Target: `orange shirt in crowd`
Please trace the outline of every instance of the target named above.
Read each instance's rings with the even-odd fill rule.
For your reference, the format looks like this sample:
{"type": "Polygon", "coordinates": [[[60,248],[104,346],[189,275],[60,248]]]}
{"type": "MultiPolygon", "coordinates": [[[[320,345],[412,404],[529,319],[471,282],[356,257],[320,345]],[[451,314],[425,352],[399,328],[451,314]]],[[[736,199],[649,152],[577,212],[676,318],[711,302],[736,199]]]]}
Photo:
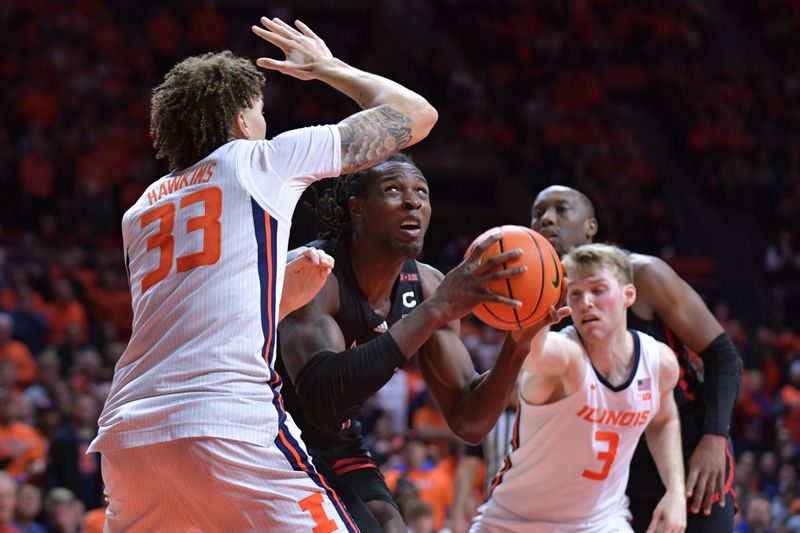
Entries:
{"type": "Polygon", "coordinates": [[[405,477],[415,486],[419,499],[430,505],[434,513],[434,529],[438,531],[444,527],[447,516],[447,512],[453,501],[453,486],[454,480],[450,472],[449,465],[442,463],[429,469],[412,470],[405,472],[399,469],[393,469],[386,473],[385,477],[387,485],[393,493],[400,477],[405,477]]]}
{"type": "Polygon", "coordinates": [[[81,341],[86,341],[88,330],[88,324],[86,312],[83,305],[78,300],[73,300],[65,304],[52,304],[48,306],[46,315],[50,328],[47,341],[51,344],[59,344],[63,339],[67,328],[72,324],[79,324],[81,331],[81,341]]]}
{"type": "Polygon", "coordinates": [[[105,508],[99,508],[88,511],[81,520],[81,526],[80,533],[103,533],[105,520],[105,508]]]}
{"type": "Polygon", "coordinates": [[[28,473],[36,467],[45,468],[47,442],[33,427],[19,421],[15,421],[6,426],[0,426],[0,461],[10,460],[3,469],[9,474],[15,477],[28,473]]]}
{"type": "Polygon", "coordinates": [[[791,435],[794,442],[800,441],[800,390],[791,385],[785,385],[781,390],[781,397],[783,404],[787,406],[786,420],[785,424],[791,435]]]}
{"type": "Polygon", "coordinates": [[[12,339],[0,344],[0,360],[10,360],[15,364],[16,372],[15,386],[20,389],[32,384],[36,381],[38,374],[36,363],[30,351],[24,343],[12,339]]]}

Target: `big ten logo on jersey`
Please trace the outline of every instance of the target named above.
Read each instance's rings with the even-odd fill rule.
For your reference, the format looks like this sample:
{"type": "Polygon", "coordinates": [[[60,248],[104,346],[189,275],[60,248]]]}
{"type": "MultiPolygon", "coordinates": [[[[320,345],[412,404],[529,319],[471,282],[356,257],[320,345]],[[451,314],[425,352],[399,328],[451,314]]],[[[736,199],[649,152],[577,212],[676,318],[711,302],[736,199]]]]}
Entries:
{"type": "Polygon", "coordinates": [[[412,282],[418,281],[418,274],[416,273],[409,273],[401,272],[399,275],[399,281],[414,281],[412,282]]]}

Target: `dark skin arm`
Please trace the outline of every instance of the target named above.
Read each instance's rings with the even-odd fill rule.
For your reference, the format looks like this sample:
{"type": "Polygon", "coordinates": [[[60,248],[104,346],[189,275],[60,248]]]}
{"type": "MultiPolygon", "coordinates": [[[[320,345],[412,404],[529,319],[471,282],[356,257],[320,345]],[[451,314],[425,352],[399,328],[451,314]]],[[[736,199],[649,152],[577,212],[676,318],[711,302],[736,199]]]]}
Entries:
{"type": "MultiPolygon", "coordinates": [[[[509,396],[517,381],[524,361],[530,350],[530,341],[541,328],[549,324],[551,317],[547,316],[538,323],[526,329],[513,332],[507,335],[495,362],[490,370],[479,375],[474,368],[470,356],[459,335],[461,323],[453,321],[438,329],[419,351],[419,366],[425,382],[453,432],[468,444],[479,444],[494,425],[502,412],[508,404],[509,396]]],[[[420,264],[420,270],[424,295],[430,294],[442,279],[442,274],[431,267],[420,264]]]]}
{"type": "MultiPolygon", "coordinates": [[[[490,301],[510,303],[514,301],[486,290],[484,285],[491,279],[501,279],[522,272],[519,268],[502,270],[501,265],[520,255],[521,251],[514,250],[492,257],[483,264],[479,262],[482,255],[500,236],[496,235],[488,238],[476,247],[472,255],[455,268],[443,279],[439,277],[436,284],[436,294],[424,293],[427,299],[401,320],[392,325],[387,333],[391,335],[400,350],[407,359],[414,355],[431,335],[442,326],[465,315],[477,304],[490,301]]],[[[335,276],[329,276],[321,290],[308,304],[287,316],[280,324],[281,356],[293,383],[304,367],[315,355],[322,351],[341,352],[347,348],[341,329],[334,318],[339,309],[338,282],[335,276]]],[[[466,361],[471,363],[467,353],[466,361]]],[[[461,348],[466,353],[462,343],[461,348]]]]}
{"type": "MultiPolygon", "coordinates": [[[[637,298],[633,308],[634,313],[641,318],[650,319],[655,315],[693,351],[700,354],[712,341],[722,333],[723,329],[697,293],[665,262],[652,256],[633,254],[631,258],[633,263],[637,298]]],[[[696,514],[702,506],[705,513],[709,515],[715,494],[719,496],[720,505],[725,506],[724,492],[727,436],[705,434],[689,459],[686,483],[687,495],[692,498],[691,511],[696,514]]],[[[712,390],[710,394],[718,394],[712,390]]]]}

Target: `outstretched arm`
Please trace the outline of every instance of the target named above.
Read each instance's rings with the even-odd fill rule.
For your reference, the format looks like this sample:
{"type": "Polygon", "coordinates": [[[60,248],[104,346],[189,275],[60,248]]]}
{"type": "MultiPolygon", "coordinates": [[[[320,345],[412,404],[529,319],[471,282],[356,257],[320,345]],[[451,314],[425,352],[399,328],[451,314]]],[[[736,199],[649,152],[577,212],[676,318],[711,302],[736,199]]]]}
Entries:
{"type": "Polygon", "coordinates": [[[647,443],[666,491],[656,508],[647,533],[658,531],[666,533],[682,533],[686,526],[686,504],[680,428],[678,413],[673,394],[673,390],[677,383],[679,374],[679,368],[674,354],[670,348],[659,342],[660,354],[660,374],[659,379],[660,409],[653,417],[645,430],[647,443]]]}
{"type": "Polygon", "coordinates": [[[705,406],[704,435],[688,461],[687,490],[693,497],[692,512],[697,513],[701,506],[709,513],[715,493],[719,496],[720,505],[724,505],[725,500],[724,493],[726,469],[727,439],[733,408],[741,385],[742,362],[733,343],[696,292],[668,265],[660,259],[650,256],[634,254],[635,280],[638,301],[648,305],[667,327],[672,331],[693,351],[700,355],[704,362],[704,399],[705,406]]]}
{"type": "Polygon", "coordinates": [[[342,142],[342,173],[353,172],[373,165],[385,159],[395,152],[412,145],[426,137],[439,117],[436,110],[420,95],[386,78],[357,69],[335,58],[322,39],[300,21],[295,22],[296,29],[277,18],[261,17],[261,24],[265,27],[253,26],[252,30],[256,35],[280,48],[287,57],[284,61],[267,58],[259,58],[256,63],[262,67],[278,71],[302,80],[320,80],[354,100],[364,111],[355,114],[339,123],[342,142]]]}

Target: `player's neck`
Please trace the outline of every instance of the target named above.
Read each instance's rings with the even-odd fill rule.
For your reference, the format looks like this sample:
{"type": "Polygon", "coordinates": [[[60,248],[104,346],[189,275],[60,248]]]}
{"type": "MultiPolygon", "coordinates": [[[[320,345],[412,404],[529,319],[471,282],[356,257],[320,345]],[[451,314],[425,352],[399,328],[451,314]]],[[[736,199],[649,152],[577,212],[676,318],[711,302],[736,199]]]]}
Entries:
{"type": "Polygon", "coordinates": [[[597,339],[582,339],[586,351],[595,369],[610,383],[615,386],[622,384],[629,378],[633,361],[633,339],[626,329],[617,330],[608,337],[597,339]]]}
{"type": "Polygon", "coordinates": [[[359,287],[366,298],[373,303],[389,295],[402,269],[405,260],[396,256],[390,256],[384,251],[364,243],[355,243],[351,242],[348,248],[348,256],[350,260],[352,269],[359,287]]]}

